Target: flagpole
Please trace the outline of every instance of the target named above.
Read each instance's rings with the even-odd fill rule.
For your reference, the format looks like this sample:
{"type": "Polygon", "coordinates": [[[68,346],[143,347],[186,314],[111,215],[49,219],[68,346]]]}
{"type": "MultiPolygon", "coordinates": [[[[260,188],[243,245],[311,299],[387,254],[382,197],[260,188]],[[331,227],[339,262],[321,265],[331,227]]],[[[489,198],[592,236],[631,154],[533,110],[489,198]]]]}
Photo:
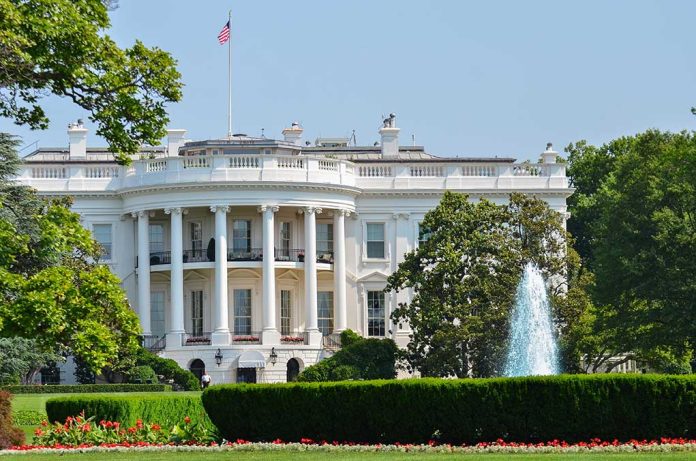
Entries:
{"type": "MultiPolygon", "coordinates": [[[[232,72],[232,51],[231,44],[232,42],[231,37],[228,40],[228,131],[227,135],[228,139],[232,139],[232,72]]],[[[230,32],[231,35],[231,10],[229,10],[228,21],[230,32]]]]}

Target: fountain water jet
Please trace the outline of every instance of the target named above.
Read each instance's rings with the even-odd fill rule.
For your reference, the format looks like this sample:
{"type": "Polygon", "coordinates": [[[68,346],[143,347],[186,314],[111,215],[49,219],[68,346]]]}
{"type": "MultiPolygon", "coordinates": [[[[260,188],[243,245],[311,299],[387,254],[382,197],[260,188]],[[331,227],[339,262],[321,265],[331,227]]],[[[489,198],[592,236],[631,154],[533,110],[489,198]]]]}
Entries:
{"type": "Polygon", "coordinates": [[[510,329],[507,357],[504,369],[504,376],[554,375],[559,373],[557,344],[554,335],[549,302],[543,277],[540,271],[534,264],[528,263],[525,267],[522,278],[519,283],[517,288],[510,329]]]}

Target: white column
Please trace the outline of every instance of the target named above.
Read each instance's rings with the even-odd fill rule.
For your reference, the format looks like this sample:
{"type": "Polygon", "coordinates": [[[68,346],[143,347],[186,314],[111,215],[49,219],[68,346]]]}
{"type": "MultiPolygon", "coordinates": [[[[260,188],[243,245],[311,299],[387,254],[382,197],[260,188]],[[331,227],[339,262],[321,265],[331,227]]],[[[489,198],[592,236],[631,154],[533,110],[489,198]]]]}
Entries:
{"type": "Polygon", "coordinates": [[[182,344],[182,336],[185,332],[184,327],[184,284],[183,261],[183,222],[182,220],[183,210],[180,208],[165,209],[165,214],[171,215],[171,265],[170,278],[171,282],[170,293],[171,298],[170,309],[170,330],[167,335],[167,343],[168,347],[175,347],[182,344]]]}
{"type": "Polygon", "coordinates": [[[335,315],[334,332],[339,333],[347,329],[346,287],[346,271],[345,248],[345,216],[350,213],[346,210],[339,209],[334,211],[334,223],[333,227],[334,233],[333,238],[334,260],[333,268],[334,272],[334,289],[335,315]]]}
{"type": "Polygon", "coordinates": [[[305,330],[307,331],[310,345],[320,345],[322,336],[318,329],[317,296],[317,278],[316,255],[316,214],[321,212],[321,208],[307,207],[304,208],[305,258],[305,285],[306,313],[305,330]]]}
{"type": "Polygon", "coordinates": [[[143,331],[143,335],[151,335],[150,303],[150,260],[149,237],[149,211],[140,211],[137,213],[138,223],[138,313],[141,325],[143,331]]]}
{"type": "Polygon", "coordinates": [[[230,337],[228,318],[227,254],[227,223],[226,214],[230,208],[226,206],[210,206],[211,211],[215,213],[215,294],[214,317],[214,330],[212,334],[212,345],[229,345],[230,337]]]}
{"type": "Polygon", "coordinates": [[[280,345],[280,335],[276,325],[276,307],[275,284],[275,258],[274,235],[274,213],[280,209],[276,206],[261,206],[258,210],[263,213],[263,318],[262,316],[263,327],[261,338],[262,344],[267,344],[280,345]]]}

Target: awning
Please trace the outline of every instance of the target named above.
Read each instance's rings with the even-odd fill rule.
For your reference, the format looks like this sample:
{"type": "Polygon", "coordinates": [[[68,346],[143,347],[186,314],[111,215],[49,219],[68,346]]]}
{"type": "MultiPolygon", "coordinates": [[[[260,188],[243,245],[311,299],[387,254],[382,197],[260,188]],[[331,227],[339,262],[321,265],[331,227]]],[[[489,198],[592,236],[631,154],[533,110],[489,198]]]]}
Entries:
{"type": "Polygon", "coordinates": [[[258,351],[245,351],[239,356],[238,361],[238,368],[265,368],[266,361],[263,355],[258,351]]]}

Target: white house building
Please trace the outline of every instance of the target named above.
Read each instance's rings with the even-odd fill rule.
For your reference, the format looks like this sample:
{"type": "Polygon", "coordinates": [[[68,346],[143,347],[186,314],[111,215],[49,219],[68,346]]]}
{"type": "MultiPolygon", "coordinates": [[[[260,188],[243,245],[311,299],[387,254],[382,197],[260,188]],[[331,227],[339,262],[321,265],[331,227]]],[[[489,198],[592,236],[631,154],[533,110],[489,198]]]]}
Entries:
{"type": "Polygon", "coordinates": [[[426,212],[436,206],[446,189],[504,204],[512,191],[534,194],[546,200],[554,210],[566,213],[566,199],[571,193],[562,163],[556,163],[556,154],[549,144],[539,164],[518,163],[512,158],[443,158],[428,154],[422,146],[399,146],[399,130],[392,115],[379,131],[382,140],[377,146],[355,147],[345,139],[319,139],[313,144],[302,142],[302,128],[296,123],[283,131],[283,141],[238,135],[226,139],[186,142],[184,130],[169,130],[167,146],[143,150],[129,167],[117,166],[109,150],[87,147],[87,130],[79,123],[68,126],[69,148],[41,148],[26,157],[18,180],[45,195],[69,195],[75,198],[73,207],[105,250],[103,261],[120,277],[133,307],[139,315],[147,346],[199,374],[204,366],[216,383],[241,381],[274,382],[293,379],[304,367],[312,365],[338,347],[337,333],[349,328],[365,336],[390,337],[403,346],[409,341],[408,325],[390,323],[390,313],[408,294],[389,295],[382,291],[404,254],[419,244],[419,224],[426,212]]]}

